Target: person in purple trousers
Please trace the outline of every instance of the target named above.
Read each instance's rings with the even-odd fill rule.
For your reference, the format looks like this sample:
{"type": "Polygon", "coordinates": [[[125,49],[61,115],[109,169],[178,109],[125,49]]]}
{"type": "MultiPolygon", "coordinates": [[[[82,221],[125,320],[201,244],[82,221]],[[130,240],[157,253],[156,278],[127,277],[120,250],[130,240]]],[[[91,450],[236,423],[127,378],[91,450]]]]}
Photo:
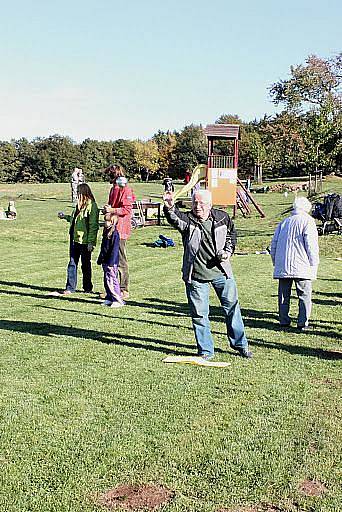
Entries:
{"type": "Polygon", "coordinates": [[[105,299],[102,303],[103,306],[108,306],[114,308],[125,306],[125,304],[121,297],[120,286],[118,278],[119,251],[120,241],[120,237],[116,227],[118,217],[110,213],[107,213],[104,218],[105,222],[100,252],[97,263],[102,266],[104,274],[104,285],[106,293],[105,299]]]}

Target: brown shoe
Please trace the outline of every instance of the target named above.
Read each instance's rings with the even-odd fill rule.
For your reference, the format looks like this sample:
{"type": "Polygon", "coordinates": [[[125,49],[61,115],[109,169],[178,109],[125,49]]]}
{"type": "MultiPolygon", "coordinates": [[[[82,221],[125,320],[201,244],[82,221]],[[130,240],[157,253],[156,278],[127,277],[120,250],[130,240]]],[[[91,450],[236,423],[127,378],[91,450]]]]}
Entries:
{"type": "Polygon", "coordinates": [[[105,299],[106,297],[106,293],[104,292],[99,292],[98,296],[99,296],[100,299],[105,299]]]}
{"type": "Polygon", "coordinates": [[[49,292],[49,296],[59,297],[62,296],[68,295],[72,293],[72,292],[68,290],[65,290],[61,292],[57,291],[54,291],[50,293],[49,292]]]}
{"type": "Polygon", "coordinates": [[[121,296],[123,300],[125,300],[129,299],[129,292],[125,290],[121,290],[121,296]]]}

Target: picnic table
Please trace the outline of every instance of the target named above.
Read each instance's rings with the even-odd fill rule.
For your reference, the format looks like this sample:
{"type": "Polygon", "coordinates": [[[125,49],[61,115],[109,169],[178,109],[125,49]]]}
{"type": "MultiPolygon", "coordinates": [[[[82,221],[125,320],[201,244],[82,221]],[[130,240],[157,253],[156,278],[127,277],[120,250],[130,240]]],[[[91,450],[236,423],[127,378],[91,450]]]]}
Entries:
{"type": "Polygon", "coordinates": [[[133,206],[133,216],[139,220],[141,225],[145,226],[152,225],[161,225],[161,202],[156,202],[149,200],[142,200],[140,201],[135,201],[132,206],[133,206]]]}

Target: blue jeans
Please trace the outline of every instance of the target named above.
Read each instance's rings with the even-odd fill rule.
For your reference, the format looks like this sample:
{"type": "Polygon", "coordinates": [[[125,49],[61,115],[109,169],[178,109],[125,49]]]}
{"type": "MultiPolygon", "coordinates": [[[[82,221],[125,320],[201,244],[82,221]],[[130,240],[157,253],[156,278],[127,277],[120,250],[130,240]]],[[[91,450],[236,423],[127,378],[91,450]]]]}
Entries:
{"type": "Polygon", "coordinates": [[[244,326],[238,301],[237,287],[234,278],[228,278],[222,275],[210,282],[202,282],[193,280],[191,283],[186,283],[186,291],[199,355],[206,355],[210,356],[214,355],[214,344],[210,328],[209,315],[209,296],[210,284],[212,285],[218,297],[223,308],[226,324],[228,341],[231,348],[238,349],[248,348],[248,344],[244,330],[244,326]]]}
{"type": "Polygon", "coordinates": [[[91,253],[92,252],[88,251],[87,244],[79,244],[70,239],[70,258],[69,263],[67,269],[67,275],[66,290],[71,292],[75,292],[77,285],[77,269],[80,257],[81,259],[81,263],[83,278],[83,290],[86,292],[91,292],[93,288],[92,280],[91,257],[91,253]]]}

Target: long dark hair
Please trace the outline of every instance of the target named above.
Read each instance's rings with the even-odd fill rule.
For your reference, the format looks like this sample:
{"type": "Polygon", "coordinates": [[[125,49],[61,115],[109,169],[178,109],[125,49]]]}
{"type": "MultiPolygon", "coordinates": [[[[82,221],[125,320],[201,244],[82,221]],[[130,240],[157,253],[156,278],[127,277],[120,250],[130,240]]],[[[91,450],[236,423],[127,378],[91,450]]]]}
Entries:
{"type": "Polygon", "coordinates": [[[85,208],[89,202],[90,200],[95,201],[95,199],[93,194],[88,184],[84,183],[78,185],[77,189],[78,201],[78,209],[81,210],[85,208]]]}

